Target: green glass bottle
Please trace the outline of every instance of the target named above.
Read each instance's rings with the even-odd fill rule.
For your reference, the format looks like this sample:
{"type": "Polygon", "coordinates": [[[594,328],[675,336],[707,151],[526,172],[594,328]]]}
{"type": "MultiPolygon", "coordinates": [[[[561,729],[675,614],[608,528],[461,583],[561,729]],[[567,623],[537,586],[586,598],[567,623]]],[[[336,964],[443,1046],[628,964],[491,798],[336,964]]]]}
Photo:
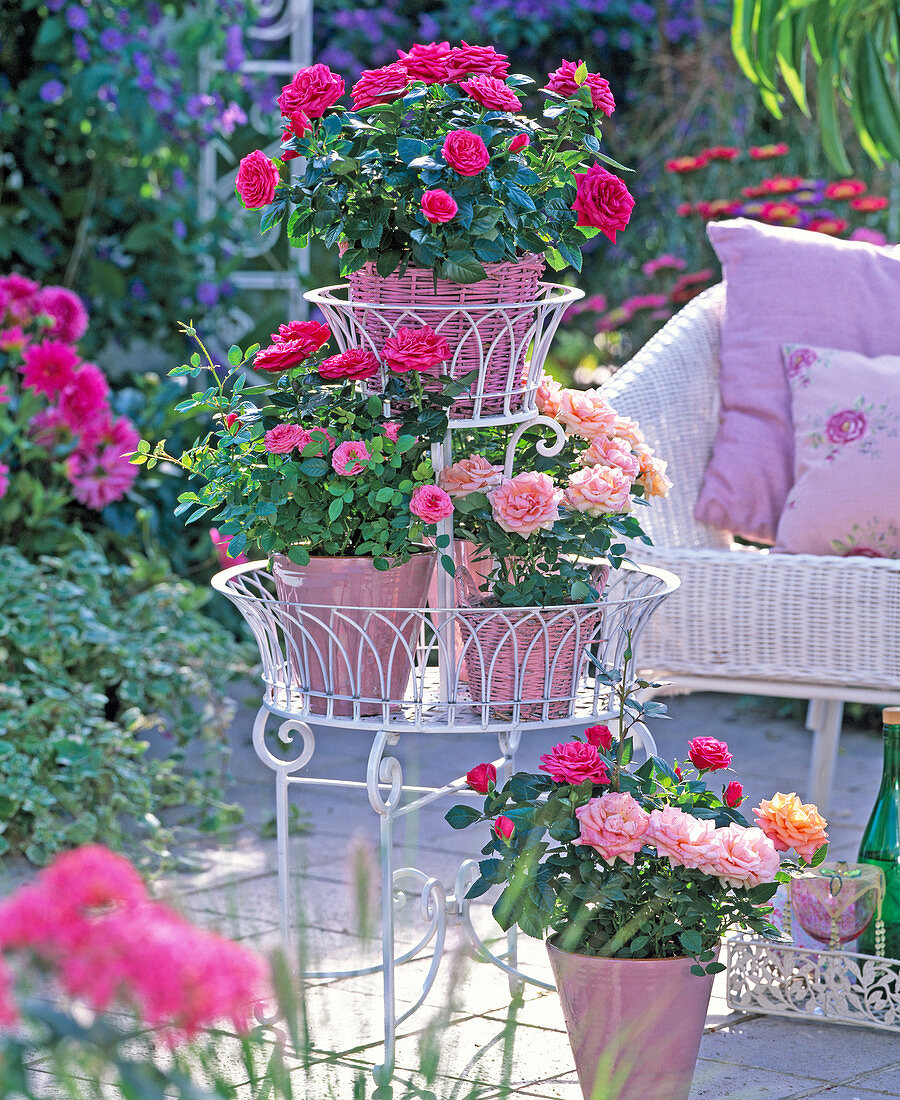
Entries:
{"type": "MultiPolygon", "coordinates": [[[[884,873],[886,890],[882,911],[885,930],[885,948],[883,953],[886,957],[900,958],[900,707],[890,707],[883,710],[884,761],[882,781],[869,821],[864,832],[859,851],[859,861],[880,867],[884,873]]],[[[875,951],[875,921],[873,920],[859,938],[858,951],[867,954],[882,954],[875,951]]]]}

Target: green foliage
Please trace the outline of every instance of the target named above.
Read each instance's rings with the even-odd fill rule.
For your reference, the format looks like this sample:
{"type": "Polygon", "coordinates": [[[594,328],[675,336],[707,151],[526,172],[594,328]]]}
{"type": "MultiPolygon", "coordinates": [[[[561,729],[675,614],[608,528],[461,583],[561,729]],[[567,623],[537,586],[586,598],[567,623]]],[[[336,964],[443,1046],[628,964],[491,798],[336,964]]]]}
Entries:
{"type": "Polygon", "coordinates": [[[84,536],[80,548],[61,557],[29,562],[15,547],[0,547],[0,662],[5,670],[0,696],[0,851],[18,851],[40,865],[61,849],[97,840],[120,848],[139,843],[160,854],[171,840],[156,816],[168,809],[190,807],[190,817],[179,815],[206,830],[232,821],[236,810],[222,803],[228,709],[222,702],[227,681],[243,668],[244,654],[225,630],[200,612],[208,593],[173,579],[143,559],[134,558],[128,566],[114,565],[84,536]],[[162,746],[151,750],[150,739],[162,746]]]}
{"type": "Polygon", "coordinates": [[[798,0],[786,5],[764,0],[735,0],[732,28],[733,51],[745,75],[758,85],[763,103],[779,118],[784,100],[781,82],[806,115],[810,115],[807,86],[814,87],[820,134],[826,155],[834,166],[846,174],[852,171],[841,134],[840,105],[848,107],[852,123],[863,149],[879,167],[887,160],[900,161],[900,20],[896,0],[798,0]]]}

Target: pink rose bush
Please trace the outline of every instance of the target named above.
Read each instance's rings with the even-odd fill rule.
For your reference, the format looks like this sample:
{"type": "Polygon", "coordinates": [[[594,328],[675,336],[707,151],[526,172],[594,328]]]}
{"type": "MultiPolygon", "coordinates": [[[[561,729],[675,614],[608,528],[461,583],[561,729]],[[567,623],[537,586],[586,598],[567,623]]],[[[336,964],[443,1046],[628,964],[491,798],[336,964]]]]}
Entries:
{"type": "Polygon", "coordinates": [[[499,487],[503,478],[503,467],[491,464],[482,455],[476,455],[469,458],[462,459],[444,468],[439,475],[438,483],[451,498],[464,497],[475,492],[483,492],[499,487]]]}
{"type": "Polygon", "coordinates": [[[383,356],[388,369],[397,373],[419,372],[428,373],[434,372],[439,365],[450,358],[450,348],[445,338],[425,324],[417,328],[407,327],[399,327],[395,335],[386,340],[383,349],[383,356]]]}
{"type": "MultiPolygon", "coordinates": [[[[0,352],[0,439],[8,441],[0,478],[0,497],[11,499],[20,491],[31,493],[35,477],[58,498],[60,510],[76,505],[97,513],[128,494],[139,472],[127,457],[137,447],[140,437],[130,420],[113,414],[109,382],[100,367],[83,361],[75,344],[86,332],[89,316],[79,297],[65,287],[41,287],[39,283],[15,273],[0,278],[0,327],[7,335],[0,352]]],[[[0,534],[4,529],[3,513],[0,507],[0,534]]],[[[19,506],[31,508],[27,496],[19,506]]]]}
{"type": "Polygon", "coordinates": [[[578,471],[570,475],[565,495],[566,505],[575,510],[596,517],[611,513],[626,512],[630,507],[632,481],[619,467],[596,465],[578,471]]]}
{"type": "Polygon", "coordinates": [[[235,190],[246,208],[255,209],[264,207],[273,201],[276,188],[281,179],[277,165],[260,150],[255,150],[241,160],[235,183],[235,190]]]}
{"type": "Polygon", "coordinates": [[[442,489],[435,485],[424,485],[414,489],[410,502],[410,511],[416,516],[428,524],[435,524],[449,517],[453,512],[453,504],[448,494],[442,489]]]}
{"type": "Polygon", "coordinates": [[[749,824],[739,813],[742,791],[737,781],[717,794],[687,762],[671,765],[654,756],[635,766],[632,726],[648,717],[630,689],[625,690],[616,730],[599,725],[542,755],[539,773],[517,772],[501,787],[483,764],[469,773],[469,787],[485,797],[480,814],[467,805],[450,808],[445,819],[457,830],[482,822],[492,830],[470,898],[498,889],[492,911],[504,931],[516,923],[524,933],[540,938],[553,934],[556,945],[579,954],[632,958],[694,957],[694,973],[714,973],[725,968],[715,961],[722,934],[733,928],[772,938],[781,936],[770,920],[775,891],[797,867],[780,859],[778,850],[792,847],[805,861],[824,858],[825,824],[813,806],[801,807],[795,796],[778,795],[757,807],[758,824],[749,824]],[[513,828],[497,830],[496,821],[511,821],[513,828]]]}
{"type": "Polygon", "coordinates": [[[490,164],[490,155],[482,137],[465,130],[454,130],[448,134],[442,147],[442,154],[447,164],[459,174],[465,177],[477,176],[490,164]]]}
{"type": "Polygon", "coordinates": [[[454,219],[458,212],[458,204],[449,193],[442,189],[432,189],[424,191],[421,200],[421,209],[426,221],[433,225],[444,224],[454,219]]]}
{"type": "Polygon", "coordinates": [[[559,505],[563,494],[555,485],[551,477],[544,473],[526,472],[507,480],[488,494],[494,520],[504,530],[528,539],[538,530],[551,528],[559,518],[559,505]]]}

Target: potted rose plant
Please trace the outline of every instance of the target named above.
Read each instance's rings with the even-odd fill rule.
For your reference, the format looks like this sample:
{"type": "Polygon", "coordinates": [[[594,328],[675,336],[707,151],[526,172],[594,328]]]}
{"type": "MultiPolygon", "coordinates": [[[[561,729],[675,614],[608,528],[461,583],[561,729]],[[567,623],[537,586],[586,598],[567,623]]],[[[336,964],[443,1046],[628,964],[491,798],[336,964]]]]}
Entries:
{"type": "Polygon", "coordinates": [[[218,537],[228,539],[228,556],[234,559],[249,546],[270,556],[290,650],[304,688],[323,697],[332,694],[377,699],[383,692],[400,693],[412,663],[393,659],[390,685],[379,684],[376,656],[382,646],[411,646],[419,621],[393,609],[424,607],[436,557],[424,540],[445,548],[450,538],[436,535],[436,524],[453,512],[452,500],[436,485],[428,448],[446,431],[446,409],[461,386],[445,378],[442,390],[423,396],[420,371],[436,372],[447,356],[446,342],[425,326],[408,330],[405,342],[385,341],[381,358],[361,348],[328,355],[329,326],[310,320],[282,325],[267,348],[230,348],[226,367],[215,364],[192,326],[182,327],[199,345],[190,362],[169,372],[176,376],[210,374],[212,385],[175,406],[177,411],[212,417],[212,425],[183,455],[169,455],[163,442],[153,450],[142,440],[132,460],[139,463],[172,462],[201,484],[180,494],[177,512],[192,522],[206,516],[216,521],[218,537]],[[383,393],[368,396],[358,384],[384,369],[391,377],[383,393]],[[247,365],[272,377],[272,384],[248,386],[247,365]],[[364,630],[352,608],[375,609],[364,630]],[[398,411],[385,416],[385,403],[393,398],[398,411]]]}
{"type": "Polygon", "coordinates": [[[258,149],[242,160],[235,187],[245,206],[262,210],[261,229],[266,232],[286,218],[289,242],[302,246],[313,238],[341,248],[341,273],[349,278],[349,297],[362,330],[377,344],[413,308],[419,321],[446,331],[456,377],[478,366],[482,372],[476,392],[488,397],[480,412],[516,411],[528,391],[519,382],[538,314],[544,258],[556,269],[581,267],[581,246],[600,231],[613,241],[629,220],[634,201],[622,179],[604,167],[624,168],[600,152],[601,122],[616,106],[608,82],[581,63],[563,61],[542,90],[549,100],[540,122],[524,115],[520,91],[533,81],[510,73],[510,59],[490,47],[433,43],[414,46],[391,65],[363,73],[348,93],[353,105],[345,105],[346,82],[322,63],[300,70],[277,98],[283,124],[282,159],[273,161],[258,149]],[[289,167],[302,156],[303,172],[292,177],[289,167]]]}
{"type": "Polygon", "coordinates": [[[740,782],[718,780],[733,761],[725,742],[697,736],[688,744],[688,759],[672,765],[654,756],[632,771],[632,723],[665,710],[660,703],[639,704],[627,686],[627,667],[617,679],[620,718],[617,732],[601,724],[543,754],[539,773],[516,773],[500,788],[492,765],[481,765],[469,772],[469,786],[486,796],[482,809],[456,805],[445,816],[454,829],[489,821],[491,830],[469,898],[502,887],[492,911],[504,930],[515,924],[527,935],[546,938],[585,1098],[611,1095],[620,1100],[687,1100],[714,974],[724,968],[715,958],[724,932],[739,928],[777,939],[769,903],[792,865],[781,863],[778,852],[793,848],[801,863],[819,864],[825,856],[826,824],[814,807],[792,799],[790,821],[779,810],[783,797],[756,806],[753,826],[739,812],[744,798],[740,782]]]}

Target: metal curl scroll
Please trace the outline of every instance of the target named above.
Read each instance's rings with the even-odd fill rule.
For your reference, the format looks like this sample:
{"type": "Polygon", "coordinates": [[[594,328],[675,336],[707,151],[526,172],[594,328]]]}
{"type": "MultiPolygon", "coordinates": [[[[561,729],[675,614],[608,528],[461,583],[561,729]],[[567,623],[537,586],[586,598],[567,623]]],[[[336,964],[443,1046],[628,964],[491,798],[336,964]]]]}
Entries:
{"type": "Polygon", "coordinates": [[[311,759],[315,750],[315,736],[309,725],[298,719],[289,718],[281,722],[278,728],[277,735],[282,745],[288,747],[294,744],[294,733],[298,733],[302,740],[302,748],[298,757],[286,759],[277,756],[270,750],[266,740],[266,727],[270,712],[265,706],[258,711],[253,728],[253,744],[257,754],[264,764],[272,770],[284,774],[290,774],[303,768],[311,759]]]}
{"type": "Polygon", "coordinates": [[[383,755],[386,747],[396,735],[382,730],[375,737],[368,759],[366,787],[370,804],[377,814],[384,815],[395,809],[402,795],[403,783],[402,765],[397,758],[383,755]],[[381,784],[390,784],[390,790],[386,797],[381,794],[381,784]]]}
{"type": "Polygon", "coordinates": [[[536,448],[539,454],[545,457],[552,457],[560,453],[566,441],[566,434],[564,428],[557,421],[542,415],[538,415],[532,419],[522,423],[514,431],[507,445],[504,466],[505,477],[511,478],[516,446],[525,432],[540,427],[547,427],[555,433],[556,439],[552,442],[542,439],[536,443],[536,448]]]}

